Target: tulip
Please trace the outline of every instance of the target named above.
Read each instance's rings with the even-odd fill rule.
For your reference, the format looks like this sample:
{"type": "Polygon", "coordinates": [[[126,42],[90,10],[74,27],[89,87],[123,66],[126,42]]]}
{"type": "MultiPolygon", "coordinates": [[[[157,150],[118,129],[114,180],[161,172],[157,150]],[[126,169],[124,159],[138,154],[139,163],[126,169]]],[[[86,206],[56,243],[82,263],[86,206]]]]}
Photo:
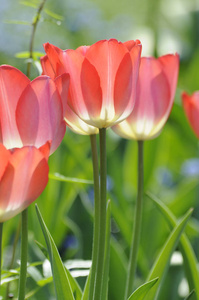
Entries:
{"type": "Polygon", "coordinates": [[[143,148],[144,140],[155,138],[159,134],[165,123],[170,113],[173,103],[177,81],[179,65],[179,56],[177,55],[166,55],[156,59],[152,57],[145,57],[141,58],[140,68],[137,86],[136,99],[134,109],[127,119],[118,124],[113,126],[113,130],[122,137],[130,139],[134,139],[138,141],[138,179],[137,196],[135,208],[134,225],[132,235],[132,240],[130,250],[125,295],[125,299],[129,297],[132,292],[137,265],[137,261],[141,231],[143,199],[144,180],[143,163],[143,148]]]}
{"type": "Polygon", "coordinates": [[[64,136],[66,128],[63,118],[63,109],[60,95],[53,80],[47,76],[39,76],[31,82],[24,74],[14,67],[6,65],[1,65],[0,70],[0,143],[4,144],[5,147],[9,149],[33,145],[38,148],[45,144],[47,141],[51,141],[50,155],[54,152],[61,142],[64,136]]]}
{"type": "Polygon", "coordinates": [[[133,111],[127,119],[113,127],[113,129],[116,133],[125,138],[139,140],[146,140],[154,138],[160,133],[169,116],[173,104],[177,81],[179,65],[179,58],[178,53],[174,55],[166,55],[156,59],[152,57],[143,57],[141,59],[137,90],[136,101],[133,111]]]}
{"type": "Polygon", "coordinates": [[[128,116],[132,111],[134,106],[136,86],[140,59],[141,45],[139,41],[131,41],[124,43],[119,42],[114,39],[109,40],[102,40],[90,46],[84,46],[80,47],[75,50],[62,50],[48,43],[44,44],[44,46],[47,56],[41,59],[42,68],[44,73],[54,78],[64,73],[69,73],[70,77],[69,95],[67,102],[70,107],[78,117],[88,124],[98,128],[106,128],[120,122],[128,116]]]}
{"type": "Polygon", "coordinates": [[[48,181],[48,172],[49,170],[47,160],[50,147],[49,142],[41,148],[39,150],[33,146],[25,146],[22,148],[15,148],[11,150],[6,149],[4,145],[0,144],[0,214],[0,223],[1,223],[13,217],[22,211],[26,208],[41,194],[45,187],[48,181]]]}
{"type": "Polygon", "coordinates": [[[184,110],[187,118],[189,122],[192,129],[198,138],[199,138],[199,125],[198,121],[199,113],[199,91],[197,91],[192,94],[193,95],[189,95],[185,92],[183,92],[182,97],[182,101],[184,110]]]}

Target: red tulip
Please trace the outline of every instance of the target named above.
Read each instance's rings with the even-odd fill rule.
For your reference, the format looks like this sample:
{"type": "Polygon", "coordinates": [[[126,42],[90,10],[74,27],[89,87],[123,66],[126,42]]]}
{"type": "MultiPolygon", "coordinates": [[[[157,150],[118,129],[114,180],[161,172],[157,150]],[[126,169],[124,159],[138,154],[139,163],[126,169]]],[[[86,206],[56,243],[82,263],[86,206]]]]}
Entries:
{"type": "Polygon", "coordinates": [[[61,98],[53,80],[46,76],[39,76],[31,82],[24,74],[12,66],[2,65],[0,68],[0,143],[3,143],[8,149],[29,145],[33,145],[38,148],[50,140],[51,142],[51,148],[50,153],[54,152],[61,142],[65,133],[65,124],[63,118],[63,110],[61,98]]]}
{"type": "Polygon", "coordinates": [[[49,170],[47,160],[49,153],[50,148],[50,144],[46,143],[42,148],[38,149],[33,146],[25,146],[22,148],[16,148],[11,150],[7,150],[1,143],[0,146],[0,214],[0,222],[3,222],[13,217],[26,208],[39,196],[44,189],[48,181],[48,172],[49,170]]]}
{"type": "Polygon", "coordinates": [[[91,46],[82,46],[75,50],[62,50],[48,43],[44,45],[45,50],[47,55],[41,61],[44,73],[56,78],[55,77],[65,72],[70,74],[70,82],[68,104],[71,108],[83,121],[92,126],[99,128],[108,127],[121,121],[127,117],[132,111],[134,104],[134,98],[137,80],[140,58],[141,46],[139,41],[130,41],[126,43],[117,42],[119,41],[113,39],[109,40],[103,40],[96,43],[91,46]]]}
{"type": "Polygon", "coordinates": [[[127,119],[112,128],[113,130],[122,137],[137,140],[145,140],[154,138],[159,134],[167,120],[171,110],[173,103],[177,83],[179,64],[179,56],[177,55],[166,55],[156,59],[152,57],[144,58],[146,57],[141,58],[140,70],[139,74],[135,107],[134,107],[133,111],[127,119]]]}
{"type": "Polygon", "coordinates": [[[199,124],[198,120],[199,116],[199,91],[197,91],[192,94],[193,95],[189,95],[185,92],[183,92],[182,96],[182,100],[185,113],[190,124],[190,125],[197,137],[198,139],[199,137],[199,124]]]}

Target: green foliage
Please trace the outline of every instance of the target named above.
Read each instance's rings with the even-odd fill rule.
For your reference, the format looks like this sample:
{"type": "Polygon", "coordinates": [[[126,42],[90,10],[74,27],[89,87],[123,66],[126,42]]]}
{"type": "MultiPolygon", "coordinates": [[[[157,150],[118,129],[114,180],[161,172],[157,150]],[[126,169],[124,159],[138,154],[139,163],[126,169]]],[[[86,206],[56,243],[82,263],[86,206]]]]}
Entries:
{"type": "Polygon", "coordinates": [[[159,280],[158,284],[154,286],[151,290],[148,295],[148,300],[152,300],[157,299],[158,292],[158,288],[159,288],[163,285],[162,281],[165,275],[168,268],[171,256],[175,248],[176,247],[181,235],[192,212],[192,208],[184,217],[178,225],[174,228],[169,237],[165,243],[162,249],[153,266],[149,275],[148,280],[152,280],[154,278],[158,276],[159,280]]]}
{"type": "MultiPolygon", "coordinates": [[[[198,262],[197,261],[195,254],[191,245],[187,237],[183,234],[181,238],[180,239],[180,249],[182,253],[183,257],[186,274],[189,281],[190,289],[195,289],[195,292],[192,298],[194,299],[198,299],[199,297],[199,288],[198,284],[199,280],[199,273],[197,267],[198,262]]],[[[170,226],[173,230],[173,227],[177,226],[177,221],[175,217],[169,209],[158,199],[149,193],[148,192],[148,196],[153,200],[157,207],[163,215],[170,226]]]]}
{"type": "Polygon", "coordinates": [[[63,265],[57,249],[55,244],[44,222],[40,212],[37,206],[36,207],[37,214],[40,224],[41,228],[45,238],[51,263],[51,265],[56,294],[56,298],[59,300],[75,300],[72,287],[70,283],[69,277],[65,268],[63,265]]]}
{"type": "Polygon", "coordinates": [[[144,284],[138,288],[137,288],[135,292],[133,292],[131,296],[127,299],[130,300],[144,300],[145,296],[147,296],[147,295],[151,288],[155,285],[158,280],[158,278],[156,278],[144,284]]]}

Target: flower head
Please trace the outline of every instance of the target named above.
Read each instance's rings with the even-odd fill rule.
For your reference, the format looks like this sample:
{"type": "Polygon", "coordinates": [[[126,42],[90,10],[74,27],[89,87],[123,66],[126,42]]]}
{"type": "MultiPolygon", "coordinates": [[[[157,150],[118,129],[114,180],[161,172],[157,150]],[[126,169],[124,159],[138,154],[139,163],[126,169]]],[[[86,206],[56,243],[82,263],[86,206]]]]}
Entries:
{"type": "Polygon", "coordinates": [[[44,45],[45,50],[47,55],[41,61],[44,72],[54,78],[64,73],[69,73],[70,79],[69,93],[67,103],[76,115],[83,121],[92,126],[99,128],[108,127],[121,121],[127,117],[131,112],[133,108],[135,100],[135,93],[139,66],[141,49],[141,45],[139,41],[131,41],[124,43],[119,42],[115,39],[99,41],[91,46],[82,46],[75,50],[62,50],[48,43],[44,45]]]}
{"type": "Polygon", "coordinates": [[[60,95],[53,80],[47,76],[39,76],[31,82],[24,74],[14,67],[6,65],[2,65],[0,68],[0,142],[9,149],[28,145],[33,145],[38,148],[45,144],[49,139],[51,142],[51,148],[50,153],[54,152],[61,142],[64,136],[66,127],[63,118],[63,109],[60,95]]]}
{"type": "Polygon", "coordinates": [[[135,106],[133,111],[127,119],[113,127],[113,130],[122,137],[137,140],[145,140],[154,138],[159,134],[167,120],[173,104],[177,81],[179,65],[179,55],[166,55],[156,59],[152,57],[142,57],[140,67],[135,106]]]}
{"type": "Polygon", "coordinates": [[[48,174],[49,170],[47,160],[49,153],[50,148],[50,144],[48,143],[40,149],[38,149],[33,146],[25,146],[21,148],[15,148],[11,150],[7,150],[4,145],[0,144],[0,222],[3,222],[13,217],[22,211],[26,208],[41,194],[45,187],[48,181],[48,174]]]}

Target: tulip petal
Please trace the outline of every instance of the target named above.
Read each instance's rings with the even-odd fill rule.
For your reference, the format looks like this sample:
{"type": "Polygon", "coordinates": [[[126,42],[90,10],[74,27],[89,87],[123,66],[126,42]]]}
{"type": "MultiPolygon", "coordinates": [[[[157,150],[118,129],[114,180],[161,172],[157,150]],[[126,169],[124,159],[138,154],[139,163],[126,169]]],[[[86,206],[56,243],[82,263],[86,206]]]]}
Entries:
{"type": "MultiPolygon", "coordinates": [[[[97,120],[98,120],[101,112],[102,104],[102,92],[100,84],[100,79],[98,73],[93,65],[85,58],[82,65],[81,76],[81,82],[82,92],[87,111],[89,111],[90,116],[88,120],[85,121],[89,122],[92,126],[92,119],[97,120]]],[[[96,121],[94,121],[94,124],[96,124],[96,121]]],[[[103,125],[99,126],[103,128],[103,125]]]]}
{"type": "Polygon", "coordinates": [[[95,127],[91,126],[87,124],[78,117],[69,106],[67,102],[68,89],[69,85],[69,74],[65,73],[56,78],[55,81],[56,86],[61,97],[64,110],[64,118],[66,123],[70,128],[70,129],[76,133],[86,135],[94,134],[98,133],[98,129],[95,127]]]}
{"type": "Polygon", "coordinates": [[[35,145],[37,148],[44,144],[49,140],[52,140],[51,153],[58,147],[65,134],[65,125],[63,119],[63,110],[60,96],[53,81],[49,77],[45,76],[38,77],[29,84],[24,91],[19,100],[16,111],[16,118],[18,129],[24,146],[25,145],[35,145]]]}
{"type": "Polygon", "coordinates": [[[183,107],[185,111],[187,118],[193,130],[197,137],[198,139],[199,137],[199,124],[198,120],[199,114],[199,91],[197,91],[191,95],[189,95],[185,92],[183,92],[182,97],[183,107]]]}
{"type": "Polygon", "coordinates": [[[34,147],[22,147],[24,148],[16,149],[12,150],[10,159],[3,176],[1,180],[0,189],[0,222],[3,222],[19,213],[32,203],[41,193],[44,189],[48,181],[48,174],[49,170],[46,158],[43,155],[39,150],[34,147]]]}
{"type": "Polygon", "coordinates": [[[169,83],[171,94],[171,98],[173,99],[175,95],[176,88],[178,76],[179,68],[179,55],[177,54],[174,55],[170,54],[169,55],[165,55],[158,58],[159,62],[162,64],[162,68],[169,83]]]}
{"type": "Polygon", "coordinates": [[[54,70],[52,67],[52,66],[49,60],[47,55],[44,56],[40,58],[41,65],[43,70],[42,75],[47,75],[51,77],[53,80],[56,76],[54,70]]]}
{"type": "Polygon", "coordinates": [[[39,149],[42,154],[43,154],[47,161],[48,161],[48,160],[50,153],[51,143],[53,142],[49,141],[45,144],[43,145],[39,148],[39,149]]]}
{"type": "MultiPolygon", "coordinates": [[[[44,46],[45,51],[49,59],[49,63],[48,61],[46,67],[48,71],[50,70],[51,75],[52,73],[52,69],[56,75],[57,76],[65,72],[64,67],[61,62],[60,59],[60,55],[62,52],[59,48],[55,46],[48,43],[45,43],[44,46]],[[51,64],[51,69],[50,67],[51,64]]],[[[44,58],[44,65],[46,62],[46,58],[44,58]]],[[[50,75],[49,73],[46,74],[50,75]]]]}
{"type": "Polygon", "coordinates": [[[87,51],[85,56],[89,61],[96,69],[99,75],[101,82],[101,86],[103,93],[103,104],[106,109],[105,115],[109,113],[109,109],[113,110],[113,98],[115,78],[118,69],[121,62],[125,55],[128,51],[126,47],[120,42],[114,39],[109,40],[103,40],[96,43],[91,46],[87,51]]]}
{"type": "Polygon", "coordinates": [[[130,98],[132,93],[132,81],[133,83],[132,75],[133,77],[132,71],[132,67],[131,58],[129,53],[127,53],[122,60],[116,74],[115,80],[114,99],[115,99],[114,103],[115,109],[115,113],[117,117],[123,114],[123,112],[124,112],[128,113],[124,115],[124,118],[128,116],[132,110],[134,105],[135,99],[132,99],[132,102],[130,98]],[[128,106],[130,101],[131,102],[131,106],[130,111],[126,112],[125,110],[128,106]]]}
{"type": "Polygon", "coordinates": [[[0,68],[0,104],[1,102],[0,111],[0,127],[1,131],[0,136],[0,141],[8,148],[21,147],[22,145],[16,124],[15,119],[15,112],[18,100],[25,87],[29,84],[30,80],[21,72],[17,69],[13,67],[6,65],[2,65],[0,68]]]}
{"type": "Polygon", "coordinates": [[[0,144],[0,181],[2,176],[3,175],[9,161],[10,156],[10,152],[5,148],[3,144],[0,144]]]}
{"type": "Polygon", "coordinates": [[[61,75],[57,77],[56,77],[55,81],[54,81],[58,91],[61,97],[63,109],[63,115],[65,115],[65,111],[66,111],[68,105],[67,104],[68,93],[69,91],[70,75],[67,73],[65,73],[61,75]]]}

